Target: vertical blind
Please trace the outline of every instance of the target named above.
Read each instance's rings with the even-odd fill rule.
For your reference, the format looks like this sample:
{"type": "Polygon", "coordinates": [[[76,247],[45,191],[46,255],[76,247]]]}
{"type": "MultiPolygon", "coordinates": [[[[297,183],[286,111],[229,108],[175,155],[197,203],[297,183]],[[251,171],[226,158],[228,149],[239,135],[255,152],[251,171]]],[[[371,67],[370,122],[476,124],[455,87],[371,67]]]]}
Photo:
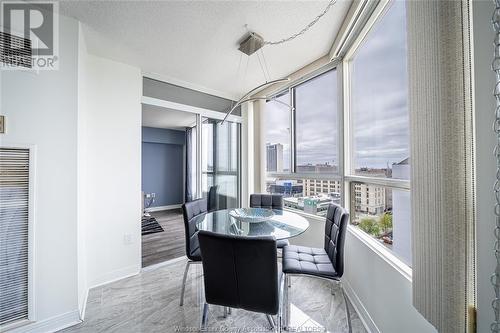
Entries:
{"type": "Polygon", "coordinates": [[[23,319],[27,319],[28,315],[28,214],[29,192],[29,149],[21,149],[0,148],[0,325],[2,325],[23,319]]]}
{"type": "Polygon", "coordinates": [[[475,287],[474,170],[473,132],[472,121],[471,49],[469,24],[470,20],[469,1],[426,1],[407,1],[409,81],[412,171],[411,180],[412,186],[413,302],[416,308],[440,332],[465,332],[474,331],[475,287]]]}

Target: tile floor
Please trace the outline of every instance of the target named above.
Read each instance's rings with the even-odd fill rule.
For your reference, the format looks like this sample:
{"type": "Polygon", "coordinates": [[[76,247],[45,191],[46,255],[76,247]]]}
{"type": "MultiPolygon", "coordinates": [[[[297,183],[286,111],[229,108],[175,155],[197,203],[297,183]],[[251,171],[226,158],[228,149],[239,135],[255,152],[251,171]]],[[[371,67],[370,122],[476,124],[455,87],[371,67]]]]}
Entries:
{"type": "MultiPolygon", "coordinates": [[[[201,306],[203,298],[202,275],[202,265],[192,265],[186,288],[185,303],[183,307],[179,306],[180,288],[185,260],[143,272],[141,274],[90,290],[84,322],[62,331],[66,332],[125,332],[198,332],[201,319],[201,306]]],[[[327,281],[298,277],[293,279],[291,291],[291,326],[295,332],[348,332],[344,303],[340,289],[335,296],[331,296],[331,284],[327,281]]],[[[210,306],[208,332],[266,332],[271,331],[265,315],[234,308],[230,317],[223,318],[223,308],[216,306],[210,306]]],[[[350,306],[353,332],[366,332],[358,316],[350,306]]]]}

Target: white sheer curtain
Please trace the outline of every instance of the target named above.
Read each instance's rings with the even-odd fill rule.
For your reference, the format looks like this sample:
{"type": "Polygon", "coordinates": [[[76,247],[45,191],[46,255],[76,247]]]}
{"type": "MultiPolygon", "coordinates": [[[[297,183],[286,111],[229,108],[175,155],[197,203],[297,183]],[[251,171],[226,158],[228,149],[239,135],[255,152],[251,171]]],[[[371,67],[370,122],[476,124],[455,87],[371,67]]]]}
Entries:
{"type": "Polygon", "coordinates": [[[475,305],[474,220],[473,142],[472,120],[469,9],[468,1],[424,1],[408,1],[407,9],[409,68],[412,172],[411,179],[412,184],[413,298],[414,305],[421,314],[441,332],[465,332],[471,329],[468,325],[473,321],[475,305]]]}

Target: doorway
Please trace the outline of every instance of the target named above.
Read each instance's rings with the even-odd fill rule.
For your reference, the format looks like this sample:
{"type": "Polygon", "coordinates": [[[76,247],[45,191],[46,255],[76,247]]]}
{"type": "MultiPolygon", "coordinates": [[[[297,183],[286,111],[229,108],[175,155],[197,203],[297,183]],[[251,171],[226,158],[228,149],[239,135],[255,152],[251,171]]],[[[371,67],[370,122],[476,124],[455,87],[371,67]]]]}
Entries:
{"type": "Polygon", "coordinates": [[[185,241],[183,217],[181,207],[183,203],[203,197],[206,198],[211,187],[216,186],[216,209],[234,208],[241,205],[240,153],[241,141],[241,124],[237,122],[227,121],[222,124],[223,113],[208,117],[199,113],[175,110],[151,105],[143,104],[142,117],[142,186],[144,205],[142,221],[142,268],[185,256],[185,241]]]}
{"type": "Polygon", "coordinates": [[[191,113],[143,105],[142,116],[142,174],[143,214],[141,223],[142,243],[142,267],[146,267],[177,258],[184,255],[184,229],[181,206],[186,201],[186,131],[196,126],[197,115],[191,113]]]}

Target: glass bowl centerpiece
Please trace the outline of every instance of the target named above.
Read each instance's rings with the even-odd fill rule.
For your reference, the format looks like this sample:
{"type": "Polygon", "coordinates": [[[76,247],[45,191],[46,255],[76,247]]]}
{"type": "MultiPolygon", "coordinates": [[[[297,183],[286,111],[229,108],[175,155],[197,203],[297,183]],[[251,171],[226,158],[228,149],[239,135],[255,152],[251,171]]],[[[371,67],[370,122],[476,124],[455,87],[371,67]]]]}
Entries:
{"type": "Polygon", "coordinates": [[[237,208],[230,211],[229,215],[239,221],[243,222],[252,223],[256,223],[265,221],[271,219],[275,214],[271,209],[261,208],[237,208]]]}

